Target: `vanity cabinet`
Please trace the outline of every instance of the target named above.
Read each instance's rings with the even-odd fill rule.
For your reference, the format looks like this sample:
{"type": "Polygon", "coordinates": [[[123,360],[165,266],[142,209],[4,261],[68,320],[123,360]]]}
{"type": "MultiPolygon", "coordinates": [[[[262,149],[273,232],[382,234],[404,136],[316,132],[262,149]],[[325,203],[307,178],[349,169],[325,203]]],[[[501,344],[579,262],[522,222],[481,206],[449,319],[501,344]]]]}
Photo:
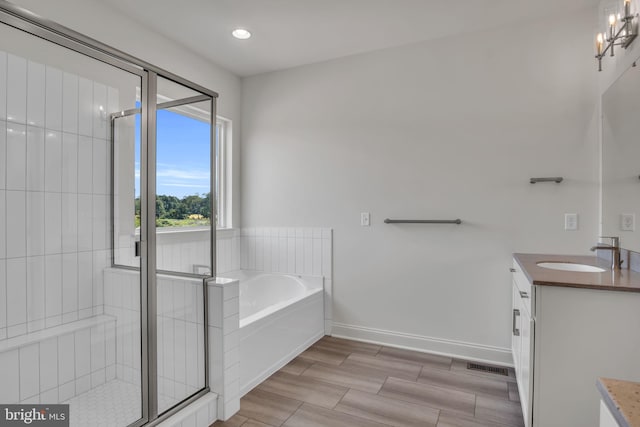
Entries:
{"type": "Polygon", "coordinates": [[[532,359],[533,340],[535,325],[534,321],[531,315],[531,291],[532,287],[523,274],[516,267],[512,268],[513,275],[512,294],[512,351],[515,368],[517,384],[525,422],[525,427],[531,427],[530,419],[531,409],[532,385],[531,377],[533,357],[532,359]]]}
{"type": "Polygon", "coordinates": [[[600,401],[600,420],[599,427],[620,427],[618,423],[604,402],[600,401]]]}
{"type": "Polygon", "coordinates": [[[545,277],[541,282],[530,278],[533,268],[529,263],[524,270],[515,256],[512,271],[512,350],[519,393],[526,427],[569,427],[598,426],[600,419],[600,396],[595,386],[598,377],[623,378],[635,381],[640,381],[640,293],[591,288],[562,282],[566,277],[568,282],[577,273],[566,274],[562,271],[556,284],[546,278],[553,277],[546,272],[537,277],[545,277]]]}

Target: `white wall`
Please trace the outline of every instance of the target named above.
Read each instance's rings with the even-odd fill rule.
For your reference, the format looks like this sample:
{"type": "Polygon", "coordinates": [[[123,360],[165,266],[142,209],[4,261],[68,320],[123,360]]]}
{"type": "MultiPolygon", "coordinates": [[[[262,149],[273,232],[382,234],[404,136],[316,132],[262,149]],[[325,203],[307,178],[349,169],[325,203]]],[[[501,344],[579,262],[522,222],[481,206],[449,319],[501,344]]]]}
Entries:
{"type": "Polygon", "coordinates": [[[303,226],[334,228],[334,333],[510,363],[510,261],[512,252],[587,253],[598,232],[598,151],[596,98],[599,86],[593,64],[592,42],[596,11],[591,9],[537,21],[514,24],[503,28],[364,54],[279,72],[260,75],[243,80],[242,226],[303,226]],[[463,219],[463,225],[384,225],[386,218],[463,219]],[[572,232],[562,231],[566,212],[579,213],[580,229],[572,232]],[[528,184],[531,176],[564,176],[563,184],[528,184]],[[360,212],[371,212],[372,227],[359,227],[360,212]]]}
{"type": "MultiPolygon", "coordinates": [[[[109,45],[219,93],[218,106],[218,114],[233,121],[233,194],[239,194],[240,136],[240,79],[230,72],[202,58],[185,47],[145,27],[128,17],[96,0],[62,0],[53,2],[40,0],[12,0],[13,3],[37,14],[109,45]]],[[[240,212],[239,197],[233,201],[233,226],[239,226],[240,212]]]]}

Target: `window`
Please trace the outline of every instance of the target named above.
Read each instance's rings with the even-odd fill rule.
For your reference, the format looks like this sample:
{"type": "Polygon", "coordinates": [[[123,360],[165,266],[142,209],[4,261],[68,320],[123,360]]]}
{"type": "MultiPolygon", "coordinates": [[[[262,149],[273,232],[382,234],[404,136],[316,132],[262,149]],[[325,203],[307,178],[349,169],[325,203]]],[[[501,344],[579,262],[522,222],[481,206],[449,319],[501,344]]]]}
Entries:
{"type": "Polygon", "coordinates": [[[231,158],[231,121],[218,116],[216,124],[216,158],[216,188],[215,188],[217,212],[217,219],[216,224],[217,228],[231,228],[232,224],[231,219],[231,158]]]}
{"type": "MultiPolygon", "coordinates": [[[[196,103],[157,111],[156,208],[156,227],[160,228],[195,227],[208,227],[211,223],[210,200],[211,195],[210,164],[211,152],[210,139],[209,112],[196,103]]],[[[231,121],[217,116],[214,136],[215,140],[214,153],[216,172],[213,191],[216,198],[216,228],[231,228],[231,169],[230,164],[231,154],[231,121]]],[[[140,209],[139,188],[136,188],[135,211],[136,227],[140,227],[140,209]]],[[[140,126],[139,117],[135,126],[140,126]]],[[[137,144],[136,155],[140,152],[137,144]]],[[[139,167],[138,157],[135,165],[139,167]]]]}

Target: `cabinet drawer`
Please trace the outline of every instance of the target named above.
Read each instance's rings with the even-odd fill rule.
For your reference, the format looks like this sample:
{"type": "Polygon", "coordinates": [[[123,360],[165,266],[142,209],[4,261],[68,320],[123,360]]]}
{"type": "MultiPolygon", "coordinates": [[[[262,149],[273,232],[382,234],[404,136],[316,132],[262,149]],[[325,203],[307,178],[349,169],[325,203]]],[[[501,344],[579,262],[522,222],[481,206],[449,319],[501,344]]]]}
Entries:
{"type": "Polygon", "coordinates": [[[521,297],[523,305],[531,316],[531,310],[532,288],[531,284],[523,272],[521,268],[514,258],[512,270],[513,281],[518,290],[521,297]]]}

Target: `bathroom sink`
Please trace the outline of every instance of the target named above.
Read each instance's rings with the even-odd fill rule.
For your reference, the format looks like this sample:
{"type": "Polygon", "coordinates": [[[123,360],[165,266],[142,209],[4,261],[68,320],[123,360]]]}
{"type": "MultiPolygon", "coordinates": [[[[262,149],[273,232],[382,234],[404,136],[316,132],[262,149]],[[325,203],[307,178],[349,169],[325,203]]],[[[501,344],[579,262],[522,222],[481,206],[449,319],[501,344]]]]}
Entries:
{"type": "Polygon", "coordinates": [[[538,262],[537,265],[544,268],[557,270],[579,272],[603,272],[607,270],[596,266],[584,264],[573,263],[563,262],[538,262]]]}

